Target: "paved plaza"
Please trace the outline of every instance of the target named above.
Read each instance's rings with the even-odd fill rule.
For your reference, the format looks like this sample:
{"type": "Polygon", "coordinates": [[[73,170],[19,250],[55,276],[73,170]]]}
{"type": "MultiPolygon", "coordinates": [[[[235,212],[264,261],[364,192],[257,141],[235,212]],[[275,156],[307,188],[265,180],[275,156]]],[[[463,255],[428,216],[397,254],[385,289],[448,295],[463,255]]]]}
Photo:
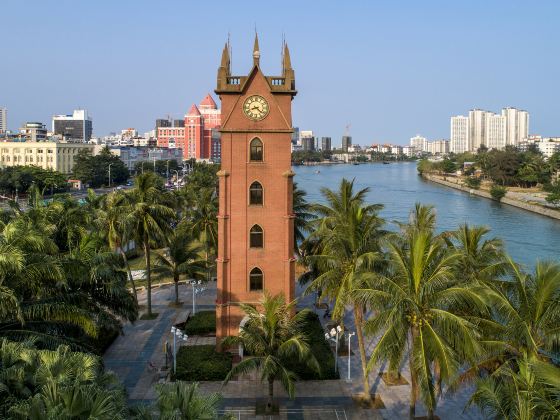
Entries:
{"type": "MultiPolygon", "coordinates": [[[[180,287],[180,300],[185,303],[179,309],[168,304],[174,300],[174,287],[170,285],[154,288],[152,292],[153,311],[159,314],[155,320],[141,320],[125,325],[123,335],[119,336],[104,355],[105,366],[117,374],[126,387],[131,402],[147,402],[155,398],[153,385],[163,379],[150,364],[158,368],[165,365],[164,346],[166,340],[172,346],[171,326],[184,320],[186,315],[192,311],[192,290],[183,283],[180,287]]],[[[370,374],[371,393],[379,394],[386,408],[363,410],[354,405],[352,395],[361,392],[360,363],[356,337],[352,337],[351,380],[347,381],[348,359],[345,355],[338,358],[341,380],[300,382],[296,384],[296,398],[291,401],[279,383],[275,384],[275,392],[281,407],[279,415],[274,419],[345,419],[391,419],[408,417],[409,385],[387,386],[379,376],[380,368],[370,374]]],[[[222,408],[240,419],[267,419],[271,416],[254,416],[255,401],[266,399],[266,388],[255,376],[241,381],[233,381],[223,388],[221,382],[202,382],[199,387],[203,393],[220,392],[224,397],[222,408]]],[[[471,390],[465,387],[453,395],[447,395],[438,404],[437,415],[443,419],[477,419],[482,417],[476,408],[465,409],[471,390]]],[[[197,310],[212,309],[215,304],[215,283],[211,283],[208,288],[196,298],[197,310]]],[[[316,310],[313,304],[314,296],[301,296],[297,308],[307,307],[316,311],[324,325],[331,319],[323,319],[324,310],[316,310]]],[[[189,337],[186,345],[215,344],[215,337],[189,337]]],[[[347,328],[352,329],[353,319],[349,310],[345,322],[347,328]]],[[[145,291],[139,293],[140,305],[145,305],[146,295],[145,291]]],[[[421,416],[426,413],[419,402],[416,415],[421,416]]],[[[410,383],[408,367],[404,364],[403,375],[410,383]]],[[[369,352],[373,348],[375,340],[368,340],[369,352]]],[[[298,285],[298,295],[302,292],[298,285]]]]}

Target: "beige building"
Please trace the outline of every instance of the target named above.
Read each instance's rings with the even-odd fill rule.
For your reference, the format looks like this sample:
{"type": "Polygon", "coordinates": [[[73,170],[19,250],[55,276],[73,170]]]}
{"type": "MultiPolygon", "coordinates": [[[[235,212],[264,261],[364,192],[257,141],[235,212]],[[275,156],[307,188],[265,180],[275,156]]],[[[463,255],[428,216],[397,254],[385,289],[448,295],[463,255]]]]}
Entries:
{"type": "Polygon", "coordinates": [[[94,145],[81,143],[49,142],[14,142],[0,142],[0,168],[4,168],[12,166],[37,166],[46,169],[52,169],[66,174],[71,173],[74,165],[74,160],[80,150],[89,150],[93,152],[94,145]]]}

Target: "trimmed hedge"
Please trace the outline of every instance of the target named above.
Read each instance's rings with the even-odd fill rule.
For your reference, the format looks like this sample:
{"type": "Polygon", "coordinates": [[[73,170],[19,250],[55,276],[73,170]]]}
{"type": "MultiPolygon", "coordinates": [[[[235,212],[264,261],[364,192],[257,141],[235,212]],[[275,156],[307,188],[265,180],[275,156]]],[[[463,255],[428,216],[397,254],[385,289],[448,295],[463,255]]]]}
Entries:
{"type": "Polygon", "coordinates": [[[186,323],[184,328],[185,332],[189,335],[203,335],[213,333],[215,334],[216,330],[216,315],[215,311],[201,311],[189,317],[186,323]]]}
{"type": "Polygon", "coordinates": [[[320,372],[317,372],[303,363],[296,360],[288,362],[288,368],[296,374],[300,380],[320,380],[339,379],[339,374],[334,372],[334,353],[331,349],[329,342],[326,341],[324,335],[325,334],[317,313],[309,312],[306,318],[304,329],[309,338],[309,343],[311,348],[311,352],[316,358],[320,368],[320,372]]]}
{"type": "Polygon", "coordinates": [[[203,345],[199,346],[181,346],[177,354],[177,370],[174,380],[195,381],[223,381],[232,367],[232,362],[233,356],[229,353],[224,352],[220,353],[216,351],[215,346],[211,345],[203,345]]]}

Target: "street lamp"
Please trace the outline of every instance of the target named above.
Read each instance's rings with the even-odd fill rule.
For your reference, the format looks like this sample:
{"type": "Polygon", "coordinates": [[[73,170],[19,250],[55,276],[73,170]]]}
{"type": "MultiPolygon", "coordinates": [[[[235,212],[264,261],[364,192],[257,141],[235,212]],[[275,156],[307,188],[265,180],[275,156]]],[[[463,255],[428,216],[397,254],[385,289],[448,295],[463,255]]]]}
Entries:
{"type": "Polygon", "coordinates": [[[196,306],[195,301],[196,295],[204,291],[206,287],[199,286],[203,283],[199,279],[198,282],[194,280],[193,279],[190,283],[192,287],[193,295],[192,306],[192,310],[193,316],[196,312],[196,306]]]}
{"type": "Polygon", "coordinates": [[[111,186],[111,166],[115,163],[110,163],[108,167],[108,171],[109,183],[109,189],[111,186]]]}
{"type": "Polygon", "coordinates": [[[171,327],[171,332],[173,335],[173,369],[174,375],[176,372],[176,353],[177,355],[176,346],[177,346],[176,342],[177,338],[186,342],[188,338],[188,335],[184,333],[179,329],[174,326],[171,327]]]}
{"type": "Polygon", "coordinates": [[[351,338],[357,333],[353,332],[349,332],[348,335],[348,372],[347,381],[350,382],[351,382],[351,338]]]}
{"type": "Polygon", "coordinates": [[[179,174],[178,170],[172,170],[172,172],[175,172],[176,176],[176,190],[180,189],[179,188],[179,174]]]}
{"type": "Polygon", "coordinates": [[[330,332],[325,333],[325,339],[329,341],[334,341],[335,343],[335,374],[337,371],[337,360],[338,352],[339,338],[339,334],[343,334],[343,328],[339,325],[335,328],[333,327],[330,331],[330,332]]]}

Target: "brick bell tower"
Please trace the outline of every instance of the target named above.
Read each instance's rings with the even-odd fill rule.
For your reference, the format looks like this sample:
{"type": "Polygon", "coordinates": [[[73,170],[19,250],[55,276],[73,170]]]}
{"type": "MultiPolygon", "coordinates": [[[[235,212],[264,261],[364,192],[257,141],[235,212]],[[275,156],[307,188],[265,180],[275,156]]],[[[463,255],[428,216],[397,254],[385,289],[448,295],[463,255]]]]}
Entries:
{"type": "Polygon", "coordinates": [[[283,293],[287,300],[294,300],[294,217],[292,208],[293,174],[291,167],[291,145],[292,125],[291,102],[296,93],[294,72],[292,68],[287,43],[283,47],[281,76],[264,76],[259,64],[260,52],[257,35],[255,35],[253,54],[253,67],[247,76],[231,76],[229,43],[224,47],[218,72],[216,94],[220,97],[222,109],[221,142],[221,169],[219,173],[219,189],[216,332],[218,346],[222,338],[231,335],[237,335],[244,316],[239,303],[258,304],[265,290],[273,295],[283,293]]]}

